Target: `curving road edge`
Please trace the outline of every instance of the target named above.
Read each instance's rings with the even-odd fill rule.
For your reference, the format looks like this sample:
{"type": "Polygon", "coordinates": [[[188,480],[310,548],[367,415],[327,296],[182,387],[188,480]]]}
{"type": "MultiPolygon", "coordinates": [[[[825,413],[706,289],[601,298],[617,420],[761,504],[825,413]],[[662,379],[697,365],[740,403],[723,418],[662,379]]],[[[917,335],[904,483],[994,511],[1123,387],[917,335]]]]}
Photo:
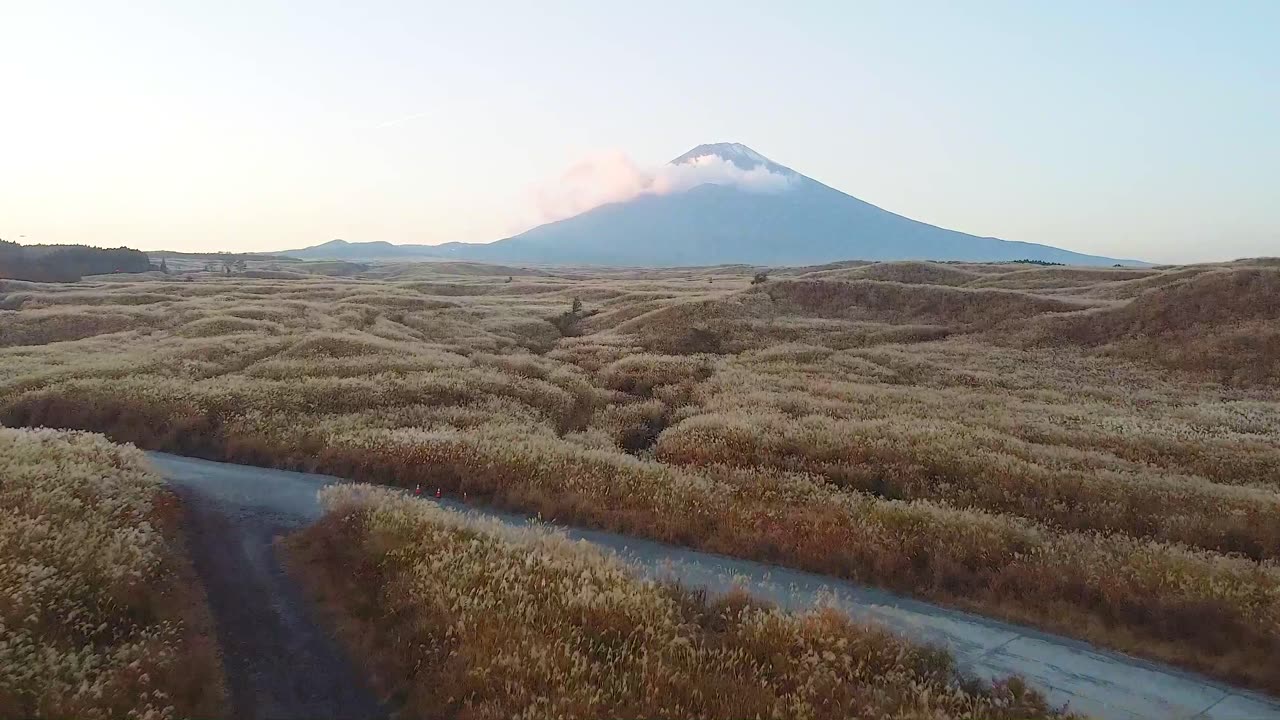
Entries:
{"type": "MultiPolygon", "coordinates": [[[[835,604],[856,619],[878,622],[914,638],[947,646],[965,671],[987,679],[1016,673],[1044,692],[1052,703],[1105,720],[1280,720],[1280,701],[1231,687],[1199,675],[1097,648],[1082,642],[933,605],[834,578],[604,532],[566,527],[564,531],[571,537],[611,549],[651,577],[677,580],[687,587],[706,588],[711,595],[736,587],[789,609],[802,609],[820,601],[835,604]]],[[[247,518],[282,530],[304,526],[321,515],[315,492],[325,485],[347,481],[334,477],[213,462],[154,452],[147,454],[164,477],[195,510],[195,517],[212,518],[206,524],[239,533],[247,518]]],[[[240,638],[223,646],[235,706],[245,718],[262,712],[278,717],[294,706],[314,716],[326,700],[260,670],[245,653],[261,652],[256,643],[240,638]]],[[[228,552],[239,552],[249,564],[274,561],[273,534],[241,534],[236,543],[227,537],[228,552]]],[[[294,612],[277,612],[256,621],[280,627],[257,628],[256,638],[314,634],[294,612]]],[[[360,681],[352,679],[349,694],[336,698],[349,715],[378,715],[360,681]]],[[[442,505],[497,518],[514,525],[528,522],[526,517],[479,509],[444,498],[442,505]]],[[[226,613],[244,610],[241,602],[212,603],[216,622],[223,627],[226,613]]],[[[321,662],[341,667],[345,661],[319,638],[310,641],[335,657],[321,662]]],[[[284,574],[274,567],[262,575],[264,584],[280,585],[284,574]]],[[[324,689],[332,693],[340,683],[328,680],[324,689]]],[[[245,577],[239,585],[254,585],[253,577],[245,577]]],[[[275,588],[294,594],[297,588],[275,588]]]]}

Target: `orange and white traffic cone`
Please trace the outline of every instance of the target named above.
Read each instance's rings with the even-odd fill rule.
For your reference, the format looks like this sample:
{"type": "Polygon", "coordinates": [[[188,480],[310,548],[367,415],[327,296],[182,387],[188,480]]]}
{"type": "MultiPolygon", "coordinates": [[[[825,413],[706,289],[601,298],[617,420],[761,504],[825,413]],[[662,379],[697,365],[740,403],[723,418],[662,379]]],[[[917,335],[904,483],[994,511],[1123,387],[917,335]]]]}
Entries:
{"type": "Polygon", "coordinates": [[[440,488],[437,488],[435,495],[436,498],[438,499],[442,498],[442,492],[440,488]]]}

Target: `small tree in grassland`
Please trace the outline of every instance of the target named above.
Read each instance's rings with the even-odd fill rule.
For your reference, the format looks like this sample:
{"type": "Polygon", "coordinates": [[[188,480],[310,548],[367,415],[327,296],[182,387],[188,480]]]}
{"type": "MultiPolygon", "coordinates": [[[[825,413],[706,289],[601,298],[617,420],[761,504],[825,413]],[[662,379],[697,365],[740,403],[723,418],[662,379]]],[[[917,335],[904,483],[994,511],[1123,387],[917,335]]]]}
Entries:
{"type": "Polygon", "coordinates": [[[580,333],[579,322],[585,318],[594,315],[597,311],[584,312],[580,298],[574,297],[571,305],[571,309],[550,320],[559,330],[562,336],[575,336],[580,333]]]}
{"type": "Polygon", "coordinates": [[[758,285],[767,282],[768,278],[768,271],[761,271],[755,273],[751,282],[752,285],[758,285]]]}

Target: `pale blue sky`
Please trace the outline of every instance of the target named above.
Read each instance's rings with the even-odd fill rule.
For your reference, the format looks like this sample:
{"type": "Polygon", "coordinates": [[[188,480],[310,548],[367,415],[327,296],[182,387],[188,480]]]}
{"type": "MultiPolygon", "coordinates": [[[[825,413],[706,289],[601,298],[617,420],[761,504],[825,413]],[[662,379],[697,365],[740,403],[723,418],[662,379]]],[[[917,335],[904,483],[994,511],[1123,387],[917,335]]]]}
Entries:
{"type": "Polygon", "coordinates": [[[0,237],[28,242],[81,242],[149,248],[254,250],[298,247],[335,238],[425,243],[494,240],[538,221],[529,197],[586,155],[621,149],[642,165],[659,164],[702,142],[737,141],[822,182],[901,214],[965,232],[1051,244],[1086,252],[1172,262],[1280,253],[1280,2],[476,2],[140,2],[0,0],[0,237]]]}

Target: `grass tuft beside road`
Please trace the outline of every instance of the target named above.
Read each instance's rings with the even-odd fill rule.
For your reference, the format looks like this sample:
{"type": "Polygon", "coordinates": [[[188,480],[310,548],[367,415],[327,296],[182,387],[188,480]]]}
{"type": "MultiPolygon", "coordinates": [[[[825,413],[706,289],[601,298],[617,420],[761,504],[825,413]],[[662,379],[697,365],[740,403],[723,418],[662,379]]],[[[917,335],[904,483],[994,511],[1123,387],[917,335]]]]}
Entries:
{"type": "Polygon", "coordinates": [[[540,528],[519,529],[453,512],[393,491],[366,485],[330,487],[321,493],[327,517],[290,541],[296,569],[338,619],[339,632],[408,716],[480,719],[522,717],[591,718],[614,717],[679,718],[985,718],[991,720],[1060,717],[1017,679],[990,686],[960,678],[947,652],[911,643],[882,629],[854,624],[833,609],[791,614],[735,596],[712,602],[686,591],[637,579],[624,564],[594,548],[540,528]]]}
{"type": "Polygon", "coordinates": [[[0,718],[136,718],[146,720],[217,715],[223,706],[223,685],[208,615],[180,540],[178,509],[140,451],[88,433],[0,428],[0,575],[0,718]]]}

